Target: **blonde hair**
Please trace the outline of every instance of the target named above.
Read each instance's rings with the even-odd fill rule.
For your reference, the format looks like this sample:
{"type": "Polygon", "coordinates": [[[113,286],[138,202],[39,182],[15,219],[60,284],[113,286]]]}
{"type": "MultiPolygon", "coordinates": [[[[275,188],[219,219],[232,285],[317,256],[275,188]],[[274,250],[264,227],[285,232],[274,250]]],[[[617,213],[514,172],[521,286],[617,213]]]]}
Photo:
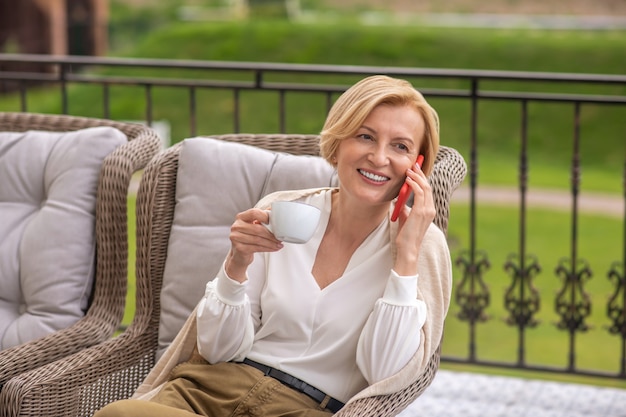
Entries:
{"type": "Polygon", "coordinates": [[[320,145],[321,155],[334,166],[333,158],[341,141],[354,135],[374,108],[382,104],[397,106],[411,106],[423,117],[425,124],[424,140],[418,153],[425,155],[422,169],[426,175],[430,175],[439,146],[439,119],[435,110],[430,106],[421,93],[416,90],[408,81],[381,75],[374,75],[357,82],[339,97],[330,110],[320,136],[320,145]]]}

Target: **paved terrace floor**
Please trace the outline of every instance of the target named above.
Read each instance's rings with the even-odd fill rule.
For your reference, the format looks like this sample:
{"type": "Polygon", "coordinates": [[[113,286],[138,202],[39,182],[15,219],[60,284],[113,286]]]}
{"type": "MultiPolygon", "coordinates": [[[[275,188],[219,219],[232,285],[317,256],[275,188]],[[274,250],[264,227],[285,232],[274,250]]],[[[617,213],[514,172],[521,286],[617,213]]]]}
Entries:
{"type": "Polygon", "coordinates": [[[510,377],[440,370],[429,388],[405,410],[398,416],[402,417],[626,417],[626,390],[623,389],[510,377]]]}

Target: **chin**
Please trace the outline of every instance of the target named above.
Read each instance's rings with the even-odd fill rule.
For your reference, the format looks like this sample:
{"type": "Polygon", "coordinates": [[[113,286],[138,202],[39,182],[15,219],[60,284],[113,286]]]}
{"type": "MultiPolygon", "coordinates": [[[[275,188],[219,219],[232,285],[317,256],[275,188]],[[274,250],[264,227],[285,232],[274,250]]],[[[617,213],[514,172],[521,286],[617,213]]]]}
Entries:
{"type": "Polygon", "coordinates": [[[396,196],[392,193],[388,193],[387,195],[379,195],[370,197],[366,197],[368,204],[373,205],[371,206],[388,205],[394,200],[396,196]]]}
{"type": "Polygon", "coordinates": [[[400,185],[393,190],[390,191],[390,192],[383,196],[383,200],[390,202],[394,200],[398,195],[400,191],[401,187],[400,185]]]}

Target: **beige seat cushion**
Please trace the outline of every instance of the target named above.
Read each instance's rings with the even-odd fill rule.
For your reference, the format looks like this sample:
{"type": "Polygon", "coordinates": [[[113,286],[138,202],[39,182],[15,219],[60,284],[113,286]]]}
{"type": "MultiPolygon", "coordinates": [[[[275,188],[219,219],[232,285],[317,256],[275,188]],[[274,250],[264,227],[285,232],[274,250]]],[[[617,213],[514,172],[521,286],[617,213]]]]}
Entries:
{"type": "Polygon", "coordinates": [[[18,345],[71,325],[83,316],[87,307],[94,276],[95,262],[95,219],[96,191],[102,160],[118,146],[127,142],[126,136],[119,130],[107,127],[98,127],[71,132],[0,132],[0,349],[18,345]]]}
{"type": "Polygon", "coordinates": [[[159,332],[159,356],[172,341],[203,294],[207,282],[214,278],[230,247],[228,236],[236,214],[254,206],[265,195],[280,190],[332,186],[337,186],[336,172],[322,157],[300,156],[272,152],[252,146],[206,138],[190,138],[183,142],[179,162],[176,191],[176,206],[169,243],[161,297],[161,312],[159,332]]]}

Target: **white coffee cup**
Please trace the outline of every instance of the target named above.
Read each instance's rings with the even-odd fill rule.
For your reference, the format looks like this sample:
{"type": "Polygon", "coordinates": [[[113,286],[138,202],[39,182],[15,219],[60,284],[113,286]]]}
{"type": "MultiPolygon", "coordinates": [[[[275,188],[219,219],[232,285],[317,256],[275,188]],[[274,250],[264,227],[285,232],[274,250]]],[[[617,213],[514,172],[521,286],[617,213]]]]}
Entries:
{"type": "Polygon", "coordinates": [[[305,203],[293,201],[276,201],[271,204],[271,210],[268,211],[269,215],[269,224],[264,224],[274,235],[280,241],[291,243],[306,243],[313,235],[319,222],[321,211],[316,207],[305,203]]]}

